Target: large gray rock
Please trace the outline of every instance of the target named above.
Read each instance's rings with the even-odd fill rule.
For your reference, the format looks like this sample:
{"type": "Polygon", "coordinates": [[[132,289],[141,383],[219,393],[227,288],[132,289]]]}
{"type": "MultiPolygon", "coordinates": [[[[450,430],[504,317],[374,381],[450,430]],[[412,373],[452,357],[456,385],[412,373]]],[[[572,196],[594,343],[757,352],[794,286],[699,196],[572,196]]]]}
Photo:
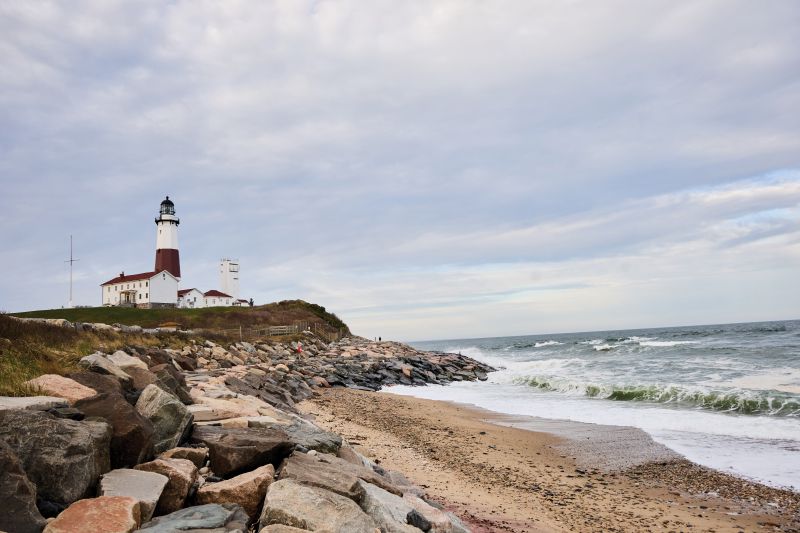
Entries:
{"type": "Polygon", "coordinates": [[[338,457],[328,454],[320,454],[312,455],[300,453],[295,453],[281,466],[279,479],[290,478],[306,484],[323,487],[360,502],[362,492],[356,482],[359,479],[378,486],[399,496],[403,492],[393,485],[390,481],[369,468],[353,464],[338,457]]]}
{"type": "Polygon", "coordinates": [[[405,493],[402,498],[429,524],[429,533],[463,533],[468,532],[461,522],[457,520],[453,520],[453,515],[432,506],[414,494],[405,493]]]}
{"type": "Polygon", "coordinates": [[[375,522],[361,510],[357,504],[348,498],[320,488],[303,485],[293,480],[285,479],[272,483],[268,489],[259,523],[262,528],[271,524],[282,524],[312,531],[322,530],[336,532],[373,533],[376,527],[375,522]]]}
{"type": "Polygon", "coordinates": [[[63,398],[52,396],[32,396],[30,397],[0,397],[0,411],[21,409],[37,411],[44,411],[53,408],[69,407],[68,401],[63,398]]]}
{"type": "Polygon", "coordinates": [[[131,381],[131,377],[116,365],[108,359],[101,353],[98,352],[84,357],[78,362],[80,366],[90,371],[113,376],[119,379],[124,385],[130,385],[131,381]]]}
{"type": "Polygon", "coordinates": [[[360,504],[365,513],[371,517],[384,533],[419,533],[421,530],[407,523],[407,516],[414,508],[401,497],[384,490],[372,484],[359,481],[364,493],[360,504]]]}
{"type": "Polygon", "coordinates": [[[291,453],[294,445],[284,431],[249,428],[231,429],[209,426],[200,426],[194,428],[190,442],[204,444],[209,450],[211,468],[215,474],[224,477],[231,477],[267,464],[279,465],[281,461],[291,453]]]}
{"type": "Polygon", "coordinates": [[[36,506],[36,487],[27,477],[15,453],[4,441],[0,440],[0,500],[3,509],[0,513],[0,531],[5,531],[23,533],[40,533],[45,524],[45,520],[39,512],[36,506]]]}
{"type": "Polygon", "coordinates": [[[150,367],[150,372],[154,374],[158,380],[158,384],[163,389],[173,394],[182,402],[187,405],[191,405],[193,401],[186,386],[185,377],[172,365],[170,356],[170,363],[166,364],[162,364],[150,367]]]}
{"type": "Polygon", "coordinates": [[[151,384],[147,386],[141,394],[136,404],[136,410],[150,421],[154,428],[154,453],[161,453],[178,445],[191,428],[193,418],[191,413],[187,410],[185,405],[174,396],[155,385],[151,384]]]}
{"type": "Polygon", "coordinates": [[[108,360],[127,373],[127,369],[133,367],[147,370],[148,366],[145,362],[138,358],[132,356],[121,350],[119,350],[108,356],[108,360]]]}
{"type": "Polygon", "coordinates": [[[303,453],[296,453],[284,461],[280,469],[279,479],[290,479],[302,484],[325,489],[349,498],[359,503],[364,495],[363,487],[359,484],[359,477],[344,469],[303,453]]]}
{"type": "Polygon", "coordinates": [[[68,377],[81,384],[93,389],[98,393],[115,393],[123,395],[125,391],[119,378],[113,376],[84,370],[85,371],[76,372],[69,374],[68,377]]]}
{"type": "Polygon", "coordinates": [[[169,481],[168,477],[157,473],[130,469],[117,469],[102,475],[97,496],[116,496],[133,498],[139,502],[142,522],[150,520],[164,489],[169,481]]]}
{"type": "Polygon", "coordinates": [[[111,437],[111,429],[108,424],[98,421],[78,421],[57,418],[41,411],[15,410],[0,412],[0,439],[6,442],[17,455],[28,477],[37,487],[39,496],[47,500],[62,504],[69,504],[89,494],[96,484],[99,477],[110,469],[109,449],[111,437]]]}
{"type": "Polygon", "coordinates": [[[326,431],[311,423],[295,415],[292,415],[291,423],[287,424],[279,423],[261,422],[267,417],[262,417],[261,420],[255,419],[250,422],[251,427],[271,428],[284,430],[294,442],[308,449],[316,450],[320,452],[336,454],[342,444],[342,438],[338,435],[334,433],[326,431]]]}
{"type": "Polygon", "coordinates": [[[105,418],[111,426],[113,430],[111,444],[111,467],[116,468],[132,467],[141,462],[149,460],[153,456],[154,429],[150,420],[143,416],[118,393],[104,393],[76,402],[75,407],[83,412],[88,416],[105,418]]]}
{"type": "Polygon", "coordinates": [[[139,531],[143,531],[147,533],[175,533],[183,531],[201,531],[205,533],[239,533],[247,531],[248,515],[236,504],[208,504],[183,509],[164,516],[159,517],[143,525],[139,531]]]}

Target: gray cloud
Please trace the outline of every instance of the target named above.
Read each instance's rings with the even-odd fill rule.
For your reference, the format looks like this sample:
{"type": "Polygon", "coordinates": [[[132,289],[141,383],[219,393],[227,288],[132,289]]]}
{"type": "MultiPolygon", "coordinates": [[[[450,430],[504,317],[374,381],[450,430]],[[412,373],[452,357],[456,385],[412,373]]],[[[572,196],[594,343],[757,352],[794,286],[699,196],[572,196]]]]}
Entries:
{"type": "MultiPolygon", "coordinates": [[[[707,285],[700,272],[724,257],[749,269],[739,277],[754,292],[783,278],[785,266],[798,267],[797,230],[800,105],[800,6],[788,0],[755,7],[746,2],[380,2],[312,2],[10,3],[0,7],[0,223],[2,227],[0,309],[28,309],[63,305],[67,235],[75,234],[80,256],[77,285],[80,303],[97,303],[98,284],[120,270],[148,269],[152,262],[152,216],[164,193],[175,198],[180,217],[185,284],[213,287],[215,259],[226,254],[243,260],[243,288],[260,301],[302,296],[339,310],[367,335],[377,329],[406,337],[458,336],[487,323],[485,334],[532,331],[544,285],[557,298],[579,299],[586,310],[548,322],[554,329],[586,328],[601,286],[647,277],[648,269],[669,270],[648,289],[667,296],[648,316],[653,324],[678,320],[680,303],[670,296],[678,279],[695,279],[693,292],[707,285]],[[487,316],[528,316],[527,326],[487,321],[487,316]],[[601,281],[595,278],[599,264],[611,270],[601,281]],[[511,306],[512,292],[531,298],[511,306]],[[764,259],[752,265],[753,246],[764,259]]],[[[781,303],[793,293],[784,291],[747,306],[749,314],[731,318],[729,301],[707,306],[706,320],[776,318],[777,309],[797,316],[797,308],[781,303]]],[[[618,310],[616,327],[635,324],[645,303],[625,299],[630,311],[618,310]]],[[[708,301],[720,296],[708,288],[708,301]]]]}

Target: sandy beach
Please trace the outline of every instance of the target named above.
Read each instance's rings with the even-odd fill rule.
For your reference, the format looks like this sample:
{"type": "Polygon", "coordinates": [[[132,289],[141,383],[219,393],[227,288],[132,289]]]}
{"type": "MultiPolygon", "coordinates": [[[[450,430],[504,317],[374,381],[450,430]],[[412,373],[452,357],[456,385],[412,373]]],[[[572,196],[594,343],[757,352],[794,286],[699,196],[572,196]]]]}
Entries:
{"type": "Polygon", "coordinates": [[[301,405],[304,412],[314,416],[318,424],[341,434],[362,452],[389,469],[398,470],[426,489],[428,497],[456,513],[477,532],[594,531],[800,531],[800,494],[753,483],[690,463],[649,440],[638,430],[507,417],[463,405],[388,394],[331,388],[301,405]]]}

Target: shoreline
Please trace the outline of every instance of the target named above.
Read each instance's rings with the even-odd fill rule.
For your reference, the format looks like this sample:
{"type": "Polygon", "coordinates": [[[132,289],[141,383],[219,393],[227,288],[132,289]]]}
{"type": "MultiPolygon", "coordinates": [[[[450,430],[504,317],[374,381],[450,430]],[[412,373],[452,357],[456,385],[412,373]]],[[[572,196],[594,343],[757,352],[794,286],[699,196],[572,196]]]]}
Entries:
{"type": "Polygon", "coordinates": [[[650,439],[644,432],[611,426],[545,421],[533,430],[525,418],[506,415],[463,404],[384,393],[380,394],[342,389],[329,389],[301,404],[302,411],[315,417],[318,425],[338,433],[386,467],[404,472],[413,482],[425,488],[429,497],[455,512],[476,531],[634,531],[651,530],[674,531],[795,531],[800,529],[800,494],[788,490],[772,488],[692,463],[650,439]],[[630,449],[645,450],[642,459],[627,463],[612,460],[631,457],[630,449]],[[589,446],[575,444],[581,441],[593,441],[589,446]]]}

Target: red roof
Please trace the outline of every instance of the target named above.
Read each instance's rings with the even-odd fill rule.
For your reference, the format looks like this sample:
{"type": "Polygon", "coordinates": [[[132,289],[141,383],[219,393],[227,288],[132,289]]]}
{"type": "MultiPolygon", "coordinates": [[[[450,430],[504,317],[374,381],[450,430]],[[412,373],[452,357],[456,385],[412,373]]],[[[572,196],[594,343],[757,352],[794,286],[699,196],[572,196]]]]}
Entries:
{"type": "Polygon", "coordinates": [[[153,271],[154,272],[148,272],[136,274],[128,275],[124,275],[124,273],[112,279],[101,284],[101,286],[112,284],[122,283],[131,281],[135,281],[149,279],[155,276],[158,273],[153,271]]]}
{"type": "Polygon", "coordinates": [[[210,290],[205,293],[204,292],[204,296],[209,297],[207,296],[220,297],[231,298],[231,296],[227,294],[221,292],[217,290],[210,290]]]}
{"type": "Polygon", "coordinates": [[[192,288],[188,289],[184,289],[180,290],[179,289],[177,293],[179,297],[182,296],[183,296],[192,291],[198,289],[192,288]]]}

